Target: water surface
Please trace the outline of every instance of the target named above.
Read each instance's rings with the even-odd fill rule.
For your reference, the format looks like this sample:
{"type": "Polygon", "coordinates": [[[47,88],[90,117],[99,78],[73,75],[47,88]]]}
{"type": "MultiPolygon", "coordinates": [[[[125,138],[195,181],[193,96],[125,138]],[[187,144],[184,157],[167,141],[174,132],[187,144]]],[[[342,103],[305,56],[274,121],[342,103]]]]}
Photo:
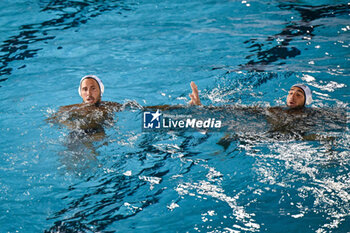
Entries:
{"type": "Polygon", "coordinates": [[[187,104],[190,81],[195,81],[201,90],[200,96],[204,105],[283,106],[288,88],[296,82],[306,82],[313,91],[314,102],[310,108],[337,108],[349,113],[349,4],[345,1],[241,1],[111,1],[2,1],[0,13],[0,141],[0,229],[4,232],[280,232],[347,232],[350,219],[349,148],[350,140],[348,126],[338,132],[330,131],[324,136],[335,136],[332,140],[301,140],[295,137],[267,137],[260,131],[234,137],[226,148],[216,143],[225,136],[225,132],[202,133],[197,131],[158,133],[142,132],[141,127],[142,114],[137,108],[114,114],[114,124],[105,128],[105,137],[101,140],[75,138],[67,128],[44,121],[61,106],[82,102],[76,90],[81,77],[87,74],[97,74],[104,82],[106,88],[104,100],[126,103],[131,100],[143,105],[174,104],[187,104]]]}

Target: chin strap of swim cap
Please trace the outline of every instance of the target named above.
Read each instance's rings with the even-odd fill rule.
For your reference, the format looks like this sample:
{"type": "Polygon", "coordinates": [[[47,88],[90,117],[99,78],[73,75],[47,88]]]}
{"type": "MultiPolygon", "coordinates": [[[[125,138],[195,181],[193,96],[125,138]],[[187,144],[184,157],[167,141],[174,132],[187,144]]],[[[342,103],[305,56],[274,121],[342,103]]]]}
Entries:
{"type": "Polygon", "coordinates": [[[302,89],[304,93],[305,98],[305,102],[304,105],[308,105],[312,103],[312,93],[309,87],[303,84],[296,84],[291,87],[298,87],[302,89]]]}
{"type": "Polygon", "coordinates": [[[82,77],[80,81],[80,84],[78,88],[79,95],[82,97],[81,94],[81,85],[83,81],[84,80],[88,78],[94,79],[98,84],[100,89],[100,94],[101,98],[104,92],[104,86],[102,82],[97,76],[93,75],[87,75],[83,77],[82,77]]]}

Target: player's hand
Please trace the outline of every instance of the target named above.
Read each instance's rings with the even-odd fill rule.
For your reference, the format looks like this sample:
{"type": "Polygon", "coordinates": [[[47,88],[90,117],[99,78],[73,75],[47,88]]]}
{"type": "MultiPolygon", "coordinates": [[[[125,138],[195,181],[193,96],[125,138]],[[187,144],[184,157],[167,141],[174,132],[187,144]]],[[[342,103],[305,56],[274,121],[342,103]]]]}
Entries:
{"type": "Polygon", "coordinates": [[[191,85],[192,93],[189,94],[189,96],[191,99],[192,100],[188,103],[191,105],[201,105],[201,103],[198,92],[198,88],[196,84],[192,81],[190,85],[191,85]]]}

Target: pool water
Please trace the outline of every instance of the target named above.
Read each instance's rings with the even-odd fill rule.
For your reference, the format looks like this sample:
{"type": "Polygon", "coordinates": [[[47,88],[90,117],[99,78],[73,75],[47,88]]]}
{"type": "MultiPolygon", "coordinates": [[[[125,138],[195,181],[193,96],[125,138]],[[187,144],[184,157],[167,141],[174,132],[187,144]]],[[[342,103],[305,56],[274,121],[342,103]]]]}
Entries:
{"type": "Polygon", "coordinates": [[[349,61],[350,31],[349,2],[340,0],[304,1],[286,0],[206,1],[46,1],[2,0],[0,4],[0,221],[0,232],[318,232],[348,232],[350,228],[350,136],[347,123],[341,130],[323,132],[323,136],[332,140],[303,140],[293,137],[264,137],[262,132],[235,136],[226,147],[217,144],[228,132],[203,133],[199,131],[165,132],[144,132],[141,128],[142,112],[135,107],[114,114],[114,123],[105,127],[105,136],[99,139],[75,137],[66,127],[45,121],[62,106],[82,102],[77,91],[80,78],[87,74],[95,74],[103,80],[105,87],[104,100],[126,103],[134,100],[142,106],[165,104],[187,104],[191,80],[199,86],[202,103],[206,105],[269,106],[283,106],[289,86],[300,82],[307,83],[313,91],[312,109],[342,109],[348,120],[349,110],[350,72],[349,61]]]}

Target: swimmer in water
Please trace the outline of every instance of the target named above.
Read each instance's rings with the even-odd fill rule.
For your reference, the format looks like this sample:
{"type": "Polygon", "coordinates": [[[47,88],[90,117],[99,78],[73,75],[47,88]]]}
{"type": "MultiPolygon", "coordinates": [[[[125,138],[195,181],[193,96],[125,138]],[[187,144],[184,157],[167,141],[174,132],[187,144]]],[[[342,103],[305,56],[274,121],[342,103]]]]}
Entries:
{"type": "MultiPolygon", "coordinates": [[[[312,95],[311,91],[309,87],[303,84],[294,84],[290,89],[287,96],[286,103],[289,109],[301,109],[305,107],[305,105],[307,105],[311,104],[312,100],[312,95]]],[[[189,103],[191,105],[196,105],[200,106],[202,105],[199,97],[198,89],[197,85],[193,82],[191,82],[191,85],[192,93],[188,94],[191,99],[189,103]]]]}
{"type": "MultiPolygon", "coordinates": [[[[271,135],[268,137],[275,137],[279,138],[288,137],[299,138],[305,140],[316,140],[322,138],[318,135],[313,133],[317,123],[317,118],[320,117],[330,116],[329,112],[323,112],[319,110],[313,110],[305,107],[306,105],[310,105],[312,101],[312,93],[309,87],[303,84],[294,84],[289,91],[286,100],[286,107],[271,107],[265,108],[257,106],[245,107],[230,106],[218,107],[213,107],[216,109],[222,109],[224,111],[230,111],[240,117],[228,124],[234,125],[239,127],[233,127],[231,132],[236,132],[242,129],[249,134],[254,133],[260,129],[254,128],[256,124],[249,125],[249,119],[260,119],[259,116],[265,118],[269,126],[265,133],[268,134],[258,134],[254,136],[265,135],[271,135]],[[248,122],[244,121],[248,118],[248,122]]],[[[200,99],[197,85],[193,82],[191,82],[192,93],[189,94],[190,100],[189,104],[191,105],[202,106],[206,108],[212,108],[203,106],[200,99]]],[[[218,143],[226,149],[232,140],[237,139],[236,135],[232,135],[226,134],[218,143]]]]}
{"type": "Polygon", "coordinates": [[[72,130],[79,130],[84,132],[88,134],[104,135],[104,125],[113,124],[113,113],[121,110],[122,104],[114,102],[106,101],[102,101],[102,97],[104,92],[104,86],[101,80],[97,76],[93,75],[87,75],[81,78],[79,87],[78,88],[78,92],[82,99],[84,103],[70,105],[61,107],[60,108],[57,113],[53,114],[53,116],[48,119],[49,122],[54,123],[59,123],[65,125],[72,130]]]}

